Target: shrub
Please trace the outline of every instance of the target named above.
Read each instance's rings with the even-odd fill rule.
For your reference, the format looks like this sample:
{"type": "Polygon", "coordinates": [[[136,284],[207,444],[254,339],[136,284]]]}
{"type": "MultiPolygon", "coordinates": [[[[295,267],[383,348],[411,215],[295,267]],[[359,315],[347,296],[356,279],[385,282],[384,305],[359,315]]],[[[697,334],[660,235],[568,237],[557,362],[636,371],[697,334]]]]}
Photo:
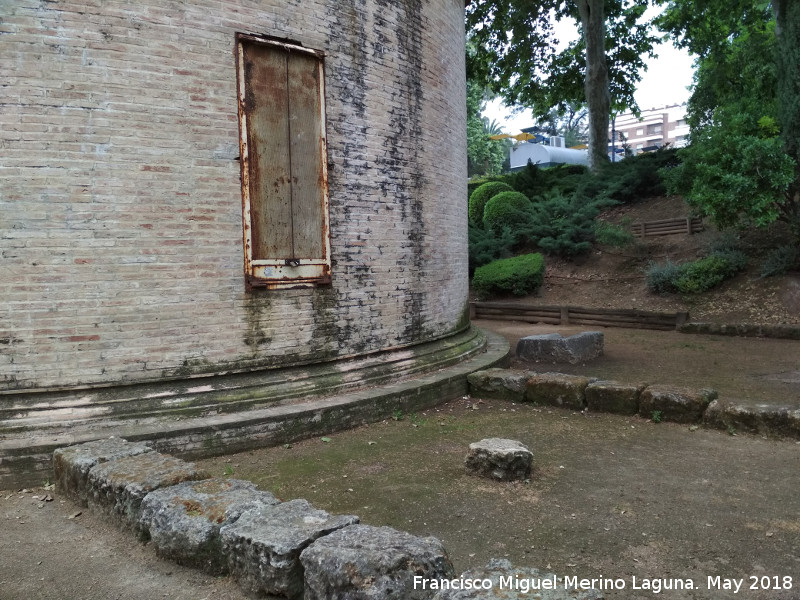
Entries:
{"type": "Polygon", "coordinates": [[[469,271],[471,275],[476,268],[489,263],[494,260],[511,256],[513,247],[516,239],[508,229],[504,229],[499,235],[490,230],[486,230],[470,224],[468,230],[469,271]]]}
{"type": "Polygon", "coordinates": [[[646,272],[646,285],[650,291],[657,293],[679,292],[685,294],[695,294],[704,292],[718,285],[746,267],[747,263],[747,256],[739,250],[719,251],[703,258],[680,265],[674,265],[668,261],[663,265],[650,264],[646,272]]]}
{"type": "Polygon", "coordinates": [[[717,253],[680,266],[678,277],[674,282],[678,291],[685,294],[695,294],[704,292],[718,285],[731,276],[736,272],[725,258],[717,253]]]}
{"type": "Polygon", "coordinates": [[[537,198],[527,223],[523,222],[518,226],[519,235],[551,254],[571,257],[589,251],[594,237],[594,220],[604,202],[588,199],[575,193],[568,195],[556,191],[537,198]]]}
{"type": "Polygon", "coordinates": [[[792,269],[797,263],[800,258],[800,252],[796,246],[792,245],[786,245],[771,250],[767,255],[762,265],[760,274],[762,278],[766,277],[782,275],[792,269]]]}
{"type": "Polygon", "coordinates": [[[542,255],[538,253],[532,253],[510,258],[497,260],[476,269],[473,279],[473,288],[480,297],[487,297],[493,294],[502,293],[511,293],[515,295],[527,295],[538,291],[543,282],[544,270],[544,261],[542,255]]]}
{"type": "Polygon", "coordinates": [[[664,264],[650,263],[647,268],[645,274],[645,278],[646,286],[651,292],[659,294],[666,293],[673,293],[678,291],[674,283],[677,279],[679,274],[679,266],[668,260],[664,264]]]}
{"type": "Polygon", "coordinates": [[[481,224],[483,220],[485,206],[490,199],[502,192],[513,191],[513,188],[507,184],[499,181],[491,181],[481,185],[470,195],[468,212],[470,221],[475,224],[481,224]]]}
{"type": "Polygon", "coordinates": [[[618,248],[623,248],[631,245],[635,240],[635,236],[628,228],[601,220],[596,220],[594,224],[594,235],[596,242],[608,246],[618,248]]]}
{"type": "Polygon", "coordinates": [[[512,191],[503,191],[492,197],[485,205],[483,215],[483,224],[485,229],[490,229],[496,233],[502,232],[504,228],[510,229],[512,233],[517,231],[521,223],[526,217],[525,213],[531,209],[531,201],[523,193],[512,191]]]}

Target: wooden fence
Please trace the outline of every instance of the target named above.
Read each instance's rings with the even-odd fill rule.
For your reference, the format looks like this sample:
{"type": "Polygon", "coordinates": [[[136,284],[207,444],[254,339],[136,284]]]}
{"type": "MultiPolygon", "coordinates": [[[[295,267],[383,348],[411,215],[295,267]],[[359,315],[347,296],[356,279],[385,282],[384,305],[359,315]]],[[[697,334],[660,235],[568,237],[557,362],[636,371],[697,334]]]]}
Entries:
{"type": "Polygon", "coordinates": [[[606,327],[617,327],[664,330],[675,330],[689,320],[689,314],[685,312],[665,313],[628,309],[614,309],[586,308],[566,306],[541,306],[502,302],[472,302],[471,306],[471,319],[508,320],[559,325],[584,325],[606,327]]]}
{"type": "Polygon", "coordinates": [[[631,229],[634,235],[638,237],[658,236],[680,234],[686,233],[691,234],[705,230],[701,217],[687,217],[685,218],[677,218],[654,221],[635,223],[631,225],[631,229]]]}

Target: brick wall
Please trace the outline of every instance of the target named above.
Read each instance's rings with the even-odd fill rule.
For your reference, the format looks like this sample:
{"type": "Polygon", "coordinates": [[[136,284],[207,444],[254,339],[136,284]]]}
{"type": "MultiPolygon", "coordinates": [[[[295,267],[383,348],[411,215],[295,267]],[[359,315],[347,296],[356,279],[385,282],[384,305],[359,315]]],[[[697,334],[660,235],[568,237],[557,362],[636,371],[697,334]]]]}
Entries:
{"type": "Polygon", "coordinates": [[[92,0],[48,2],[20,0],[4,4],[0,30],[0,142],[0,389],[50,388],[135,381],[200,372],[288,365],[365,353],[442,337],[463,326],[467,291],[465,110],[463,51],[463,3],[456,0],[274,0],[250,1],[92,0]],[[238,31],[289,38],[325,53],[327,119],[333,284],[324,288],[247,291],[244,286],[234,35],[238,31]]]}

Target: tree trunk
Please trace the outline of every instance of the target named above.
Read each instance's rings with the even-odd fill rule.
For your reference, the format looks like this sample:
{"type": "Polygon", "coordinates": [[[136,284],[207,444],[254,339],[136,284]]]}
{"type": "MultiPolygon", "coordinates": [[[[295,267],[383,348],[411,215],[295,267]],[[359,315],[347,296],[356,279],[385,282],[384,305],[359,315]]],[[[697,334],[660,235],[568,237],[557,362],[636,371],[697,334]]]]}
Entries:
{"type": "Polygon", "coordinates": [[[776,53],[779,117],[784,148],[785,152],[795,161],[795,180],[789,187],[787,194],[787,201],[783,209],[787,220],[790,224],[796,237],[800,241],[800,3],[793,0],[779,0],[773,3],[773,10],[776,17],[776,53]]]}
{"type": "Polygon", "coordinates": [[[608,160],[608,128],[610,108],[610,97],[605,48],[605,21],[603,8],[604,0],[578,0],[577,4],[582,25],[584,39],[586,46],[586,61],[585,90],[589,113],[589,168],[595,172],[608,160]]]}

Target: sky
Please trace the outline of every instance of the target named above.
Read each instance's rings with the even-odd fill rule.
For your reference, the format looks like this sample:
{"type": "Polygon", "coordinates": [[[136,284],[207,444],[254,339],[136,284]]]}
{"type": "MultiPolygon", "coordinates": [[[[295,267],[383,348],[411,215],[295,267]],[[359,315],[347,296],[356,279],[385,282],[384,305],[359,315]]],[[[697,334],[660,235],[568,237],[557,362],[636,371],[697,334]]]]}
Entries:
{"type": "MultiPolygon", "coordinates": [[[[648,69],[643,75],[635,96],[641,110],[683,103],[688,100],[690,93],[687,88],[692,82],[693,70],[693,59],[686,50],[674,48],[671,42],[667,41],[656,48],[657,57],[646,60],[648,69]]],[[[526,110],[516,114],[502,103],[499,98],[489,103],[483,112],[484,116],[499,123],[502,130],[508,133],[517,133],[523,128],[533,125],[533,119],[530,112],[526,110]]],[[[568,37],[562,34],[558,37],[568,37]]]]}

